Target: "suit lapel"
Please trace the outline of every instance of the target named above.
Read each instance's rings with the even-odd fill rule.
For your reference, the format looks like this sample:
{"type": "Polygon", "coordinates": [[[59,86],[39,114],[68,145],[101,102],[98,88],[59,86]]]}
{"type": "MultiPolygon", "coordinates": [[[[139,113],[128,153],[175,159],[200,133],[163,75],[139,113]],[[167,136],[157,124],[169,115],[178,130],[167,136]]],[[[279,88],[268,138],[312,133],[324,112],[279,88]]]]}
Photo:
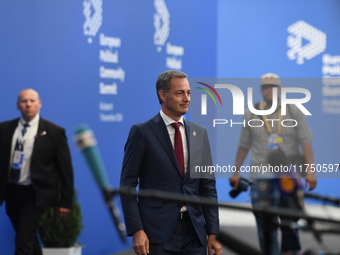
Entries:
{"type": "Polygon", "coordinates": [[[1,148],[5,148],[7,149],[2,152],[5,154],[5,158],[9,159],[8,160],[6,164],[6,169],[9,169],[10,167],[11,155],[12,141],[14,133],[18,125],[19,119],[16,119],[10,122],[8,130],[9,130],[7,135],[4,138],[4,146],[1,148]]]}
{"type": "Polygon", "coordinates": [[[187,140],[188,160],[187,165],[187,170],[185,175],[184,180],[185,181],[189,179],[190,179],[190,160],[191,156],[190,152],[191,146],[196,146],[193,144],[197,142],[196,141],[195,136],[191,136],[190,123],[190,122],[184,119],[185,129],[186,136],[187,140]]]}
{"type": "Polygon", "coordinates": [[[158,114],[153,118],[151,120],[151,124],[152,122],[151,128],[159,141],[159,142],[164,149],[176,168],[179,174],[182,175],[175,154],[169,135],[167,128],[160,114],[158,114]]]}
{"type": "Polygon", "coordinates": [[[39,124],[36,136],[35,137],[34,145],[32,155],[32,161],[34,160],[35,156],[39,150],[39,149],[43,143],[43,141],[42,137],[48,134],[47,133],[46,129],[47,127],[46,121],[41,118],[39,120],[39,124]]]}
{"type": "Polygon", "coordinates": [[[14,119],[16,120],[11,121],[9,128],[9,132],[7,136],[5,138],[6,147],[11,148],[12,144],[12,139],[15,131],[18,126],[19,119],[14,119]]]}

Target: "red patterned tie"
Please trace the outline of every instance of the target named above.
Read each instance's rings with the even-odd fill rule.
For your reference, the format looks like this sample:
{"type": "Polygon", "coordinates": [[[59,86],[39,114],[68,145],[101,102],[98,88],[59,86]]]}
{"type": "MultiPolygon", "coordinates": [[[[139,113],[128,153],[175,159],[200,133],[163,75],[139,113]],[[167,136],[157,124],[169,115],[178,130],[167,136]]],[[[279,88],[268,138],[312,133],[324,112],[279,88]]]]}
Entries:
{"type": "Polygon", "coordinates": [[[183,176],[185,175],[184,160],[183,145],[181,133],[179,128],[180,128],[181,123],[173,123],[171,124],[175,129],[174,148],[177,159],[183,176]]]}

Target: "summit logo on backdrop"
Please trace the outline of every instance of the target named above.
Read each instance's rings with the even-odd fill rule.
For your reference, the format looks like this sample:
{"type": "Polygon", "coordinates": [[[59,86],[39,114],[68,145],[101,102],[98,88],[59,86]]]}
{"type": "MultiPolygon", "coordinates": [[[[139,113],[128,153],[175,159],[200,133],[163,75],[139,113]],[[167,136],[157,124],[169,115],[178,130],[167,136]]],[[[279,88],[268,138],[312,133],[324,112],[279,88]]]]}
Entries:
{"type": "Polygon", "coordinates": [[[84,35],[89,36],[88,39],[88,43],[92,43],[92,38],[95,37],[98,31],[102,24],[102,0],[84,0],[83,5],[83,13],[85,17],[85,23],[83,24],[84,34],[84,35]]]}
{"type": "Polygon", "coordinates": [[[154,0],[155,13],[153,14],[153,18],[154,22],[153,23],[155,31],[153,35],[154,44],[158,53],[162,53],[163,47],[165,50],[165,68],[170,69],[180,70],[183,68],[182,63],[183,56],[185,51],[183,46],[173,44],[167,41],[170,33],[170,14],[164,0],[154,0]]]}
{"type": "Polygon", "coordinates": [[[170,15],[167,8],[166,4],[165,4],[164,0],[155,0],[154,3],[154,7],[155,5],[156,12],[154,15],[154,26],[155,30],[154,37],[154,43],[157,47],[157,51],[160,52],[166,41],[169,35],[170,31],[170,15]]]}
{"type": "Polygon", "coordinates": [[[296,60],[296,63],[300,65],[304,64],[305,60],[309,60],[313,58],[326,50],[326,34],[320,30],[307,23],[301,20],[293,24],[288,27],[287,30],[290,34],[287,38],[287,46],[291,48],[287,51],[287,55],[290,60],[296,60]]]}

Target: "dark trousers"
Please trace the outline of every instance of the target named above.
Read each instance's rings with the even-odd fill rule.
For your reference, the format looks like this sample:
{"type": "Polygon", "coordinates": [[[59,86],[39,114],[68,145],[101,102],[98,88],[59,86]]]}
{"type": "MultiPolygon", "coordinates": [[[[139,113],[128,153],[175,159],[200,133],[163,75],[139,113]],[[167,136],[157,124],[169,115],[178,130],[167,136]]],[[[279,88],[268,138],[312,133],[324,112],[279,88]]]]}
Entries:
{"type": "Polygon", "coordinates": [[[207,253],[206,245],[202,245],[192,224],[189,216],[186,212],[185,215],[182,219],[179,219],[173,232],[169,238],[163,243],[150,243],[150,255],[206,255],[207,253]]]}
{"type": "MultiPolygon", "coordinates": [[[[258,234],[260,246],[262,252],[270,252],[271,255],[277,255],[288,251],[297,252],[301,250],[299,234],[298,230],[293,229],[285,226],[281,227],[282,238],[281,245],[281,251],[280,253],[279,244],[277,238],[277,232],[278,227],[270,221],[269,216],[277,222],[277,216],[272,216],[255,213],[255,217],[257,225],[258,234]]],[[[277,191],[273,191],[271,192],[273,195],[267,197],[268,201],[270,201],[272,207],[288,209],[296,213],[301,212],[301,208],[297,202],[297,199],[292,196],[294,195],[283,195],[278,191],[278,187],[274,186],[273,185],[273,189],[277,189],[277,191]]],[[[252,186],[252,203],[253,207],[259,206],[262,198],[262,193],[259,193],[258,189],[259,187],[259,179],[256,179],[252,186]]],[[[296,219],[280,217],[281,220],[287,220],[296,222],[300,219],[296,219]]]]}
{"type": "Polygon", "coordinates": [[[8,184],[7,187],[5,201],[6,199],[6,212],[11,221],[11,222],[16,233],[15,240],[15,255],[42,255],[42,251],[37,235],[37,230],[38,224],[42,214],[43,210],[35,206],[35,193],[33,188],[31,185],[27,186],[24,186],[12,184],[8,184]]]}

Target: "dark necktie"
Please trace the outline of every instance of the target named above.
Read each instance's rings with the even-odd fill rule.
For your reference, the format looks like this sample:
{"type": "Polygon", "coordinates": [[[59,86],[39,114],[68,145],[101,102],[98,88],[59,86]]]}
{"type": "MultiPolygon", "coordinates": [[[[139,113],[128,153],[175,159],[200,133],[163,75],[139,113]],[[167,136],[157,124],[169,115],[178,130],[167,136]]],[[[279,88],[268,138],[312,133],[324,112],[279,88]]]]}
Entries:
{"type": "Polygon", "coordinates": [[[170,124],[175,128],[174,149],[181,171],[183,177],[185,175],[184,160],[183,144],[182,139],[181,133],[179,128],[180,128],[181,123],[174,123],[170,124]]]}
{"type": "Polygon", "coordinates": [[[27,127],[31,126],[27,123],[26,122],[23,126],[25,127],[22,129],[22,136],[24,136],[27,130],[27,127]]]}

